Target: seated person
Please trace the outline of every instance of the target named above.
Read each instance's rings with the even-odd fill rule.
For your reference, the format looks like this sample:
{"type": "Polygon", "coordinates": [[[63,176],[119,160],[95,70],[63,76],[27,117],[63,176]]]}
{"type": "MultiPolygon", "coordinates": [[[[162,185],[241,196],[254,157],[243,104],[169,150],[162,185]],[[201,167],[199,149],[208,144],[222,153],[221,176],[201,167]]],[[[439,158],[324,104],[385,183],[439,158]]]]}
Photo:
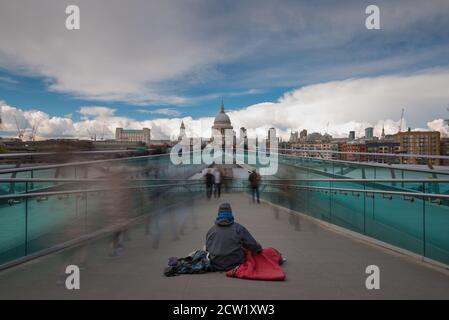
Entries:
{"type": "Polygon", "coordinates": [[[233,216],[231,207],[229,203],[223,203],[219,206],[218,215],[214,225],[208,232],[206,236],[206,251],[208,251],[211,262],[211,267],[213,271],[227,271],[241,264],[245,261],[245,249],[258,253],[262,251],[262,247],[253,237],[245,227],[235,222],[233,216]]]}

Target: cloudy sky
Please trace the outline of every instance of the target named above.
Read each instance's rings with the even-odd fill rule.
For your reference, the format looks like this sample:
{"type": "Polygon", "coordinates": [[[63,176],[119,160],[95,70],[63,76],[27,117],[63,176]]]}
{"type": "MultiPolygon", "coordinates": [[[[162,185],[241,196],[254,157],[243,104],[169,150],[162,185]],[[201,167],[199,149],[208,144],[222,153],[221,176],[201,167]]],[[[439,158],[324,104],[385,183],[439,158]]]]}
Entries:
{"type": "Polygon", "coordinates": [[[402,108],[405,108],[406,127],[447,132],[442,119],[448,118],[449,88],[449,1],[443,0],[337,1],[269,1],[261,0],[227,1],[189,0],[167,1],[129,0],[66,1],[50,0],[17,0],[0,2],[0,110],[3,123],[1,136],[14,136],[17,126],[29,132],[33,126],[38,126],[38,137],[88,137],[93,133],[110,138],[117,126],[132,128],[151,127],[155,138],[176,137],[181,119],[185,121],[188,133],[207,135],[222,98],[235,128],[246,126],[252,134],[263,134],[273,125],[285,136],[290,130],[305,129],[343,136],[353,129],[362,136],[365,126],[374,126],[378,135],[383,125],[388,133],[396,133],[402,108]],[[69,31],[65,27],[65,8],[69,3],[78,5],[81,12],[81,29],[69,31]],[[365,7],[373,3],[380,7],[381,30],[366,30],[365,25],[365,7]]]}

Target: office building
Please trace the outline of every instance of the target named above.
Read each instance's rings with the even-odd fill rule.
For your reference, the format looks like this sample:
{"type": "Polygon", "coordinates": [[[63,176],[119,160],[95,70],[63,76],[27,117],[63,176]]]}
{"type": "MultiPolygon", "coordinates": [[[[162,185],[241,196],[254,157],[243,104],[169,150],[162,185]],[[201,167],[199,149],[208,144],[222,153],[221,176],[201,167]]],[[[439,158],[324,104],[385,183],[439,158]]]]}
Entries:
{"type": "Polygon", "coordinates": [[[349,140],[355,140],[355,131],[350,131],[349,134],[349,140]]]}
{"type": "MultiPolygon", "coordinates": [[[[417,155],[440,155],[440,132],[436,131],[413,131],[412,132],[410,128],[407,132],[400,132],[397,134],[400,145],[400,149],[401,153],[417,155]]],[[[433,159],[414,157],[403,157],[403,163],[412,164],[427,164],[429,163],[435,165],[439,165],[439,159],[433,159]]]]}
{"type": "Polygon", "coordinates": [[[140,142],[142,142],[148,145],[150,144],[151,138],[151,130],[148,128],[144,128],[141,130],[130,129],[116,128],[115,139],[118,141],[140,142]]]}
{"type": "Polygon", "coordinates": [[[372,127],[367,127],[369,128],[365,128],[365,139],[369,140],[374,138],[374,128],[372,127]]]}

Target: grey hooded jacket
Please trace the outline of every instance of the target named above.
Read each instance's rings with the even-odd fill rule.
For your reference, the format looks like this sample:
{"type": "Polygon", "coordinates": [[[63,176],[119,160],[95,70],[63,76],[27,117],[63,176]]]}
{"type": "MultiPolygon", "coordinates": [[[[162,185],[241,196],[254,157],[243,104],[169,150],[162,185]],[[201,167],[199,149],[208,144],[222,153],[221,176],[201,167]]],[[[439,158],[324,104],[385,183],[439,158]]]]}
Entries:
{"type": "Polygon", "coordinates": [[[211,265],[214,270],[221,271],[229,270],[237,266],[245,261],[245,249],[258,253],[262,250],[261,246],[253,237],[245,227],[237,223],[224,219],[226,220],[216,221],[214,226],[209,230],[206,236],[206,251],[210,252],[211,265]]]}

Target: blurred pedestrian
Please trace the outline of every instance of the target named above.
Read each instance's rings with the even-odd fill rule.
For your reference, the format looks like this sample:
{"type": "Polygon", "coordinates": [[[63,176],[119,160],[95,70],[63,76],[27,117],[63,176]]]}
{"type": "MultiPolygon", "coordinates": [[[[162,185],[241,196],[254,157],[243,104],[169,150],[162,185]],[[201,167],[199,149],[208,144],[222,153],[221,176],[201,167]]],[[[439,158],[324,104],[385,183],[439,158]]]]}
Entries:
{"type": "Polygon", "coordinates": [[[206,195],[208,199],[210,199],[212,195],[212,193],[214,182],[214,176],[212,173],[212,169],[208,168],[205,175],[206,194],[206,195]]]}
{"type": "Polygon", "coordinates": [[[249,180],[252,193],[252,199],[254,204],[255,202],[255,198],[257,198],[257,203],[260,203],[260,198],[259,187],[261,178],[259,174],[257,173],[255,169],[254,169],[249,176],[248,180],[249,180]]]}
{"type": "Polygon", "coordinates": [[[221,170],[217,167],[216,167],[213,172],[214,178],[214,197],[217,198],[217,197],[220,198],[221,194],[222,175],[222,174],[221,170]]]}

